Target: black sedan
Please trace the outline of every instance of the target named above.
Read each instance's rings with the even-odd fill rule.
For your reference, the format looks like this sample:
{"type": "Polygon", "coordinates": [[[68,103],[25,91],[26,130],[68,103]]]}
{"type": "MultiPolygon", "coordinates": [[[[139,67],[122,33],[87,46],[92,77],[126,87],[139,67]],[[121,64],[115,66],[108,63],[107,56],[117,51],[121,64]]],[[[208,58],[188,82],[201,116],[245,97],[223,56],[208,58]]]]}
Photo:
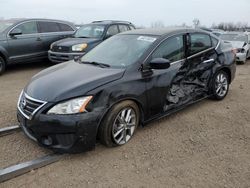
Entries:
{"type": "Polygon", "coordinates": [[[202,99],[209,97],[221,101],[228,93],[230,84],[234,78],[236,68],[235,63],[235,55],[231,50],[226,48],[223,42],[214,35],[201,30],[181,28],[170,28],[172,29],[154,30],[149,29],[129,31],[112,37],[96,47],[81,58],[51,67],[35,75],[21,93],[18,104],[18,119],[25,134],[32,139],[36,141],[41,145],[59,152],[78,152],[93,149],[97,140],[108,147],[124,145],[131,139],[139,125],[144,125],[150,121],[170,114],[202,99]]]}

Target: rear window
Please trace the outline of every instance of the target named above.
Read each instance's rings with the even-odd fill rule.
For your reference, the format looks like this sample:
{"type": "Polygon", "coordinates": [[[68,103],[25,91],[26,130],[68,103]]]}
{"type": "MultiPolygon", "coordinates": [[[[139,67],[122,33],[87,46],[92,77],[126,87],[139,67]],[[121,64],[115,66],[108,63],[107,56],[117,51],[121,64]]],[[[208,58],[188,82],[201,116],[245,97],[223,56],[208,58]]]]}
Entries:
{"type": "Polygon", "coordinates": [[[211,47],[212,47],[210,36],[206,34],[202,34],[198,33],[200,34],[196,33],[198,34],[190,34],[190,39],[191,43],[190,50],[190,55],[192,55],[198,53],[207,49],[211,47]]]}
{"type": "Polygon", "coordinates": [[[73,28],[69,26],[69,25],[61,23],[58,23],[59,26],[61,31],[75,31],[72,29],[73,28]]]}
{"type": "Polygon", "coordinates": [[[60,30],[59,25],[55,22],[38,22],[39,26],[39,32],[41,33],[56,32],[60,32],[60,30]]]}
{"type": "Polygon", "coordinates": [[[127,25],[119,25],[119,28],[120,32],[124,32],[130,30],[130,27],[129,29],[127,25]]]}

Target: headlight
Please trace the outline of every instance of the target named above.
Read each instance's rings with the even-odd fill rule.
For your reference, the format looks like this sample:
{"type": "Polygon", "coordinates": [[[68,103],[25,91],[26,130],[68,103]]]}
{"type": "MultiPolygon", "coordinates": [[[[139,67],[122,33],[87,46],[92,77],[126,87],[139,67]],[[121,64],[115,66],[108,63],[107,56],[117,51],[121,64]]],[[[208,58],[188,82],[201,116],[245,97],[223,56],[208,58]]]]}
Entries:
{"type": "Polygon", "coordinates": [[[48,114],[73,114],[86,112],[86,107],[91,99],[92,99],[92,96],[88,96],[86,97],[82,97],[69,100],[65,102],[60,103],[51,108],[47,113],[48,114]]]}
{"type": "Polygon", "coordinates": [[[76,51],[80,52],[87,48],[88,45],[85,43],[84,44],[80,44],[72,46],[72,51],[76,51]]]}
{"type": "Polygon", "coordinates": [[[50,46],[50,51],[53,47],[54,43],[53,42],[50,46]]]}
{"type": "Polygon", "coordinates": [[[240,48],[236,51],[239,53],[245,53],[245,49],[244,48],[240,48]]]}

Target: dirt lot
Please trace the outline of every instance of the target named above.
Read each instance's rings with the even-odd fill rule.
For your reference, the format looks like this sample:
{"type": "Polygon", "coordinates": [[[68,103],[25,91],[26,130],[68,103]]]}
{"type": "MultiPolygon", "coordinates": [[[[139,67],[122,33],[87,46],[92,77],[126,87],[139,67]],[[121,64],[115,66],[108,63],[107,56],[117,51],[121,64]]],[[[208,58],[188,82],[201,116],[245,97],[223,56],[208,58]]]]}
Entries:
{"type": "MultiPolygon", "coordinates": [[[[144,128],[140,128],[132,140],[126,146],[109,149],[98,145],[94,151],[75,155],[70,155],[61,161],[0,184],[0,187],[119,187],[207,187],[215,188],[219,187],[250,187],[250,83],[250,61],[245,65],[238,65],[236,78],[231,86],[230,91],[226,99],[220,102],[206,100],[161,120],[153,122],[144,128]]],[[[21,89],[33,74],[50,65],[48,63],[41,65],[12,66],[10,71],[0,78],[0,127],[16,123],[15,112],[16,101],[21,89]]],[[[38,147],[21,133],[0,138],[0,168],[30,159],[49,152],[38,147]]]]}

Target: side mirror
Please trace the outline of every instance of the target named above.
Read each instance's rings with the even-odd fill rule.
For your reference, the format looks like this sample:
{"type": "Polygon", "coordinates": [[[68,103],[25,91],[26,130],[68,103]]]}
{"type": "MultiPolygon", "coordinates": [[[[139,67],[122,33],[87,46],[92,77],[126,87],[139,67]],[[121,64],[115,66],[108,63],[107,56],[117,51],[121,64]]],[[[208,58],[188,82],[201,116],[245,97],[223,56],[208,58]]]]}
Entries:
{"type": "Polygon", "coordinates": [[[170,66],[170,61],[168,59],[160,58],[155,58],[149,63],[150,67],[150,68],[155,69],[168,69],[170,66]]]}
{"type": "Polygon", "coordinates": [[[13,29],[10,33],[10,36],[21,35],[22,34],[22,30],[18,28],[13,29]]]}

